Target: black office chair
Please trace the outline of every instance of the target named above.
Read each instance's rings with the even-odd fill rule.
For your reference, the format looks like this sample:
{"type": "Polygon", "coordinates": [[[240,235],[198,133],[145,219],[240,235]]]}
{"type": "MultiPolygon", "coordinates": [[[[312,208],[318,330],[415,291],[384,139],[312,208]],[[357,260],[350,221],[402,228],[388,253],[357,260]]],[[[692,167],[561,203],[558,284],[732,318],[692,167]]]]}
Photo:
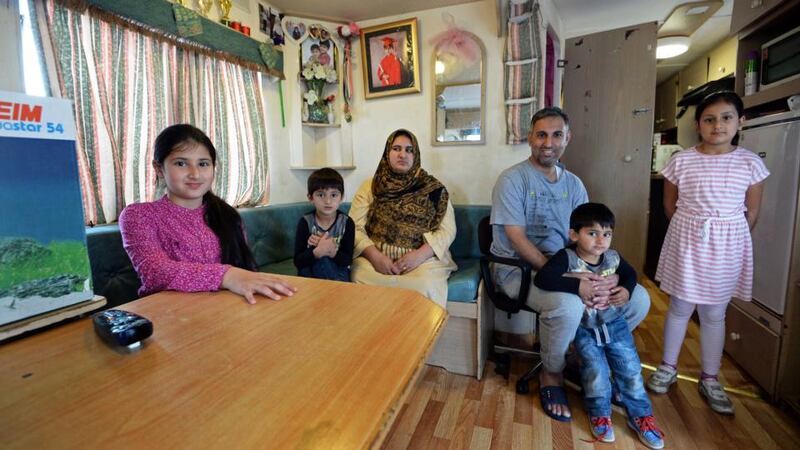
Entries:
{"type": "Polygon", "coordinates": [[[500,257],[492,254],[490,250],[493,236],[489,217],[485,217],[479,222],[478,231],[479,246],[482,254],[480,265],[485,291],[496,308],[507,313],[509,318],[514,314],[524,311],[532,312],[535,318],[536,338],[532,351],[499,344],[492,338],[492,359],[495,363],[495,372],[502,375],[508,380],[510,365],[510,359],[509,352],[521,353],[537,357],[537,361],[531,369],[518,379],[516,386],[517,394],[529,394],[529,381],[537,375],[542,367],[538,338],[539,326],[539,313],[527,306],[526,301],[530,288],[532,266],[521,259],[500,257]],[[522,273],[520,291],[516,297],[511,297],[499,291],[493,281],[490,263],[496,263],[518,267],[522,273]],[[497,353],[498,349],[504,353],[497,353]]]}

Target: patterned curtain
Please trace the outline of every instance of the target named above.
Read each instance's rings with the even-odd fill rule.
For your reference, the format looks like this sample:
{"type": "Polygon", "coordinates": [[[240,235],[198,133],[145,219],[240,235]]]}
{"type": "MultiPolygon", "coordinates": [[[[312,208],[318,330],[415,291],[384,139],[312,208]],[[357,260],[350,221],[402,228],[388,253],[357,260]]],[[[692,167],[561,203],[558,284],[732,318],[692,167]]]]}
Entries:
{"type": "Polygon", "coordinates": [[[507,144],[517,144],[526,142],[532,115],[544,105],[544,82],[543,39],[544,31],[538,3],[534,3],[533,0],[510,0],[508,10],[508,30],[504,51],[504,90],[506,102],[507,136],[507,144]]]}
{"type": "Polygon", "coordinates": [[[153,200],[161,195],[156,186],[156,176],[151,164],[154,138],[164,127],[177,123],[190,123],[205,131],[217,148],[217,168],[214,192],[233,206],[252,206],[266,203],[268,199],[267,153],[260,73],[207,56],[181,49],[172,44],[62,6],[52,0],[39,2],[38,15],[44,48],[52,53],[46,60],[55,79],[50,80],[54,95],[73,99],[77,126],[77,148],[86,223],[95,224],[114,222],[126,204],[153,200]]]}

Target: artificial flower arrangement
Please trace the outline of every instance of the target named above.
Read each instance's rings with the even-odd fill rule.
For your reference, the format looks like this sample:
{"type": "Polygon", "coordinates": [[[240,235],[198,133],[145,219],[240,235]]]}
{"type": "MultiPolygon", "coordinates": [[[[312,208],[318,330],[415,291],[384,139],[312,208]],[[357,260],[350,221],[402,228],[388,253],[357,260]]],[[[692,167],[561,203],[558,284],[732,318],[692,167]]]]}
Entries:
{"type": "Polygon", "coordinates": [[[335,68],[330,65],[327,66],[315,61],[304,65],[301,74],[307,88],[307,92],[302,95],[308,107],[308,121],[316,123],[329,123],[328,113],[331,105],[335,99],[335,95],[329,95],[323,98],[323,91],[326,84],[337,82],[337,74],[335,68]]]}

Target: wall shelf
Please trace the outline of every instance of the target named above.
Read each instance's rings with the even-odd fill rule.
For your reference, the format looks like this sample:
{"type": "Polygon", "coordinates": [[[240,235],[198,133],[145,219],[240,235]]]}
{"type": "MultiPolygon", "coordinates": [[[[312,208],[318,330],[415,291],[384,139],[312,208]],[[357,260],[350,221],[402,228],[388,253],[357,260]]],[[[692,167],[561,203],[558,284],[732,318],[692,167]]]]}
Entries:
{"type": "Polygon", "coordinates": [[[795,94],[800,93],[800,79],[794,79],[786,82],[743,97],[745,109],[751,108],[790,96],[795,94]]]}
{"type": "MultiPolygon", "coordinates": [[[[767,112],[775,106],[770,103],[775,102],[800,92],[800,79],[791,80],[744,97],[744,69],[748,53],[754,51],[760,54],[762,45],[767,42],[796,27],[797,23],[796,17],[800,14],[800,0],[777,2],[771,0],[765,2],[764,11],[757,13],[764,15],[754,17],[752,23],[748,21],[747,28],[739,33],[739,41],[737,51],[737,65],[735,85],[735,90],[742,98],[746,110],[757,109],[753,111],[747,111],[748,115],[753,112],[758,113],[767,112]],[[763,105],[764,106],[765,112],[758,109],[763,105]]],[[[749,10],[748,2],[744,0],[736,0],[737,6],[740,2],[745,4],[744,10],[749,10]]],[[[781,106],[786,107],[785,103],[781,106]]]]}
{"type": "Polygon", "coordinates": [[[290,166],[290,170],[316,170],[327,167],[337,170],[355,170],[356,166],[349,165],[347,166],[337,166],[333,165],[329,166],[325,166],[319,165],[321,166],[290,166]]]}
{"type": "MultiPolygon", "coordinates": [[[[340,51],[335,59],[339,81],[332,84],[326,84],[322,93],[323,98],[333,94],[336,100],[329,105],[333,116],[332,123],[316,123],[307,121],[308,111],[303,95],[308,89],[301,75],[301,57],[288,57],[284,59],[286,79],[284,96],[286,100],[286,123],[288,135],[289,170],[313,170],[325,167],[344,170],[355,170],[353,151],[353,125],[344,120],[342,78],[344,73],[342,63],[344,55],[340,51]]],[[[300,44],[287,40],[284,49],[285,55],[300,55],[300,44]]],[[[344,43],[335,33],[331,33],[331,39],[335,44],[337,49],[343,49],[344,43]]],[[[335,25],[323,21],[322,26],[331,30],[335,29],[335,25]]]]}
{"type": "Polygon", "coordinates": [[[309,122],[302,122],[302,125],[305,126],[317,128],[340,128],[341,124],[340,123],[328,124],[309,122]]]}

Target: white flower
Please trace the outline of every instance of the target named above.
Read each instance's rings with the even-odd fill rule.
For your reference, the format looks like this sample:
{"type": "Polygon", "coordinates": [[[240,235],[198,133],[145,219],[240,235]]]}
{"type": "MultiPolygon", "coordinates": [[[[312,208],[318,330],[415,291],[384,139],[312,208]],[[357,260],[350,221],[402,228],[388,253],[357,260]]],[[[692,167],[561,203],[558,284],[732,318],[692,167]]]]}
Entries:
{"type": "Polygon", "coordinates": [[[333,83],[337,81],[337,76],[336,72],[333,68],[329,68],[327,71],[325,79],[327,83],[333,83]]]}
{"type": "Polygon", "coordinates": [[[321,79],[326,79],[326,72],[325,67],[319,64],[315,64],[313,68],[314,72],[314,78],[321,79]]]}
{"type": "Polygon", "coordinates": [[[311,79],[314,75],[314,71],[313,67],[309,65],[310,66],[306,66],[302,71],[302,74],[303,78],[307,79],[311,79]]]}
{"type": "Polygon", "coordinates": [[[308,90],[304,95],[305,100],[308,105],[312,105],[316,103],[318,101],[318,97],[315,91],[311,90],[308,90]]]}

